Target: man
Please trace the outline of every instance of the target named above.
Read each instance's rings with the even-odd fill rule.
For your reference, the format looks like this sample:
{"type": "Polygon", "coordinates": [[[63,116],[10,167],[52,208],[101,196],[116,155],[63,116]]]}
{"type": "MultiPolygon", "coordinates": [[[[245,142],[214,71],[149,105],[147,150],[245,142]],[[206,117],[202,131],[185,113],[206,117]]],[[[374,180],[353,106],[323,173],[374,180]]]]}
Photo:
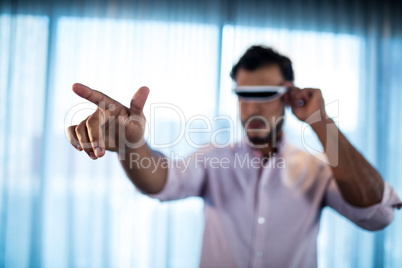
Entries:
{"type": "Polygon", "coordinates": [[[106,150],[118,152],[121,163],[131,181],[144,193],[164,201],[194,196],[203,197],[205,205],[205,227],[200,267],[316,267],[316,242],[319,226],[320,215],[323,207],[330,206],[362,228],[375,231],[385,227],[393,220],[393,208],[401,205],[400,200],[389,185],[385,183],[379,174],[350,143],[326,114],[324,101],[320,90],[311,88],[299,89],[293,85],[293,72],[290,60],[269,48],[254,45],[244,54],[233,68],[231,74],[237,85],[236,92],[239,96],[240,117],[247,136],[241,142],[224,148],[208,148],[189,156],[189,164],[180,163],[170,164],[161,153],[152,150],[143,140],[145,118],[142,111],[149,92],[149,88],[141,87],[131,100],[130,109],[101,93],[79,84],[74,84],[73,89],[76,94],[98,105],[99,109],[78,125],[68,128],[70,142],[79,150],[84,150],[93,160],[102,157],[106,150]],[[287,141],[282,129],[285,105],[289,105],[297,118],[311,125],[323,145],[327,158],[319,159],[294,147],[287,141]],[[132,155],[152,160],[147,168],[131,164],[132,155]],[[225,165],[217,165],[216,160],[224,160],[225,165]],[[280,91],[283,86],[287,89],[286,93],[280,91]]]}

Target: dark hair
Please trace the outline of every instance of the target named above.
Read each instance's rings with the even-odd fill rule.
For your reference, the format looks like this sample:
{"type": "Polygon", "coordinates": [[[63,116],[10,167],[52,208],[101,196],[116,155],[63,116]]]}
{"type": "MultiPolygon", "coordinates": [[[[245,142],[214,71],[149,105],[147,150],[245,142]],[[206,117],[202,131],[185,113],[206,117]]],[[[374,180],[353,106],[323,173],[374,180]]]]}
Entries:
{"type": "Polygon", "coordinates": [[[265,66],[275,64],[279,65],[282,74],[285,80],[293,82],[294,80],[294,75],[291,60],[285,56],[281,55],[271,48],[263,46],[251,46],[233,67],[230,73],[231,78],[235,81],[237,73],[239,69],[244,69],[250,71],[252,71],[265,66]]]}

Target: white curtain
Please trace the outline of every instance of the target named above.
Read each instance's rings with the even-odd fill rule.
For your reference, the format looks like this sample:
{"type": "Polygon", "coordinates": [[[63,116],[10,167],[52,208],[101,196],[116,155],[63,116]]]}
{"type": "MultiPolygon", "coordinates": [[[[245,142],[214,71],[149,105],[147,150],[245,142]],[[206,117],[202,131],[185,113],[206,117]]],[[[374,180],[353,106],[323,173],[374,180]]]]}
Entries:
{"type": "MultiPolygon", "coordinates": [[[[127,105],[138,86],[147,85],[152,89],[144,111],[154,126],[147,130],[148,141],[155,146],[170,142],[180,135],[178,110],[188,119],[200,114],[210,118],[223,114],[230,115],[239,131],[238,112],[229,74],[232,65],[251,44],[270,45],[293,60],[297,85],[322,88],[329,111],[341,129],[401,196],[402,188],[400,168],[402,144],[399,140],[402,132],[399,108],[402,80],[400,71],[402,63],[401,4],[393,3],[326,1],[246,1],[154,1],[150,2],[98,1],[46,3],[47,2],[1,2],[0,22],[0,267],[197,267],[200,255],[204,219],[202,199],[194,198],[162,204],[139,193],[124,175],[115,154],[108,152],[104,158],[94,161],[73,149],[65,135],[65,127],[84,119],[96,108],[74,95],[70,85],[79,82],[101,91],[127,105]],[[161,103],[169,103],[171,108],[163,108],[161,103]]],[[[383,232],[371,233],[360,229],[328,208],[323,213],[318,249],[320,267],[395,267],[402,264],[402,235],[398,228],[402,222],[401,213],[395,213],[395,222],[383,232]]],[[[287,111],[288,119],[285,127],[290,140],[302,149],[320,149],[319,143],[310,129],[306,129],[307,145],[300,141],[301,124],[287,111]]],[[[183,138],[177,145],[160,150],[166,154],[186,155],[193,150],[183,138]]],[[[209,140],[208,134],[191,137],[200,144],[209,140]]],[[[219,138],[224,142],[240,137],[225,135],[219,138]]],[[[215,120],[214,128],[225,127],[224,123],[215,120]]]]}

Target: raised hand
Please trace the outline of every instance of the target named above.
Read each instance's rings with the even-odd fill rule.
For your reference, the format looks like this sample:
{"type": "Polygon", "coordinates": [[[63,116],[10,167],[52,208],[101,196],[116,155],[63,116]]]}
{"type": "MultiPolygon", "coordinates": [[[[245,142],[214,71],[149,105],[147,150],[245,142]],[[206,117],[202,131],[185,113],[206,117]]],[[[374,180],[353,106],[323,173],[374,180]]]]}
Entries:
{"type": "Polygon", "coordinates": [[[72,88],[77,95],[99,106],[96,111],[86,119],[77,125],[70,126],[67,131],[70,142],[76,149],[80,151],[84,150],[88,154],[90,158],[95,159],[104,156],[106,150],[113,151],[120,151],[132,147],[140,146],[144,142],[143,139],[146,119],[143,113],[143,109],[150,90],[146,87],[140,87],[133,97],[130,103],[130,108],[128,108],[104,94],[79,83],[75,83],[72,88]]]}
{"type": "Polygon", "coordinates": [[[325,103],[320,89],[312,88],[307,88],[301,89],[294,86],[291,82],[287,82],[282,85],[288,86],[289,90],[284,96],[284,100],[286,104],[290,106],[294,115],[300,120],[307,123],[311,123],[309,117],[313,122],[317,121],[316,115],[313,120],[311,116],[316,114],[320,120],[326,120],[328,117],[325,110],[325,103]]]}

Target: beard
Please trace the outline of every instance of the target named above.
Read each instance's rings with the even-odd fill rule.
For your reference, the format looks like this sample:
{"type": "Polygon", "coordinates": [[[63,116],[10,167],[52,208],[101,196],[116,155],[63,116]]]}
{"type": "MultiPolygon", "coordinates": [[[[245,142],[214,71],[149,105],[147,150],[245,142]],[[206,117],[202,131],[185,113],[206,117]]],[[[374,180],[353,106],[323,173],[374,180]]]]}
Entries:
{"type": "MultiPolygon", "coordinates": [[[[279,121],[278,121],[273,129],[264,137],[247,137],[249,141],[252,145],[259,146],[266,145],[265,147],[269,146],[274,148],[278,147],[276,146],[277,142],[281,139],[283,126],[285,120],[284,113],[285,115],[285,110],[283,110],[282,114],[279,121]]],[[[243,128],[244,126],[246,124],[243,124],[243,128]]]]}

